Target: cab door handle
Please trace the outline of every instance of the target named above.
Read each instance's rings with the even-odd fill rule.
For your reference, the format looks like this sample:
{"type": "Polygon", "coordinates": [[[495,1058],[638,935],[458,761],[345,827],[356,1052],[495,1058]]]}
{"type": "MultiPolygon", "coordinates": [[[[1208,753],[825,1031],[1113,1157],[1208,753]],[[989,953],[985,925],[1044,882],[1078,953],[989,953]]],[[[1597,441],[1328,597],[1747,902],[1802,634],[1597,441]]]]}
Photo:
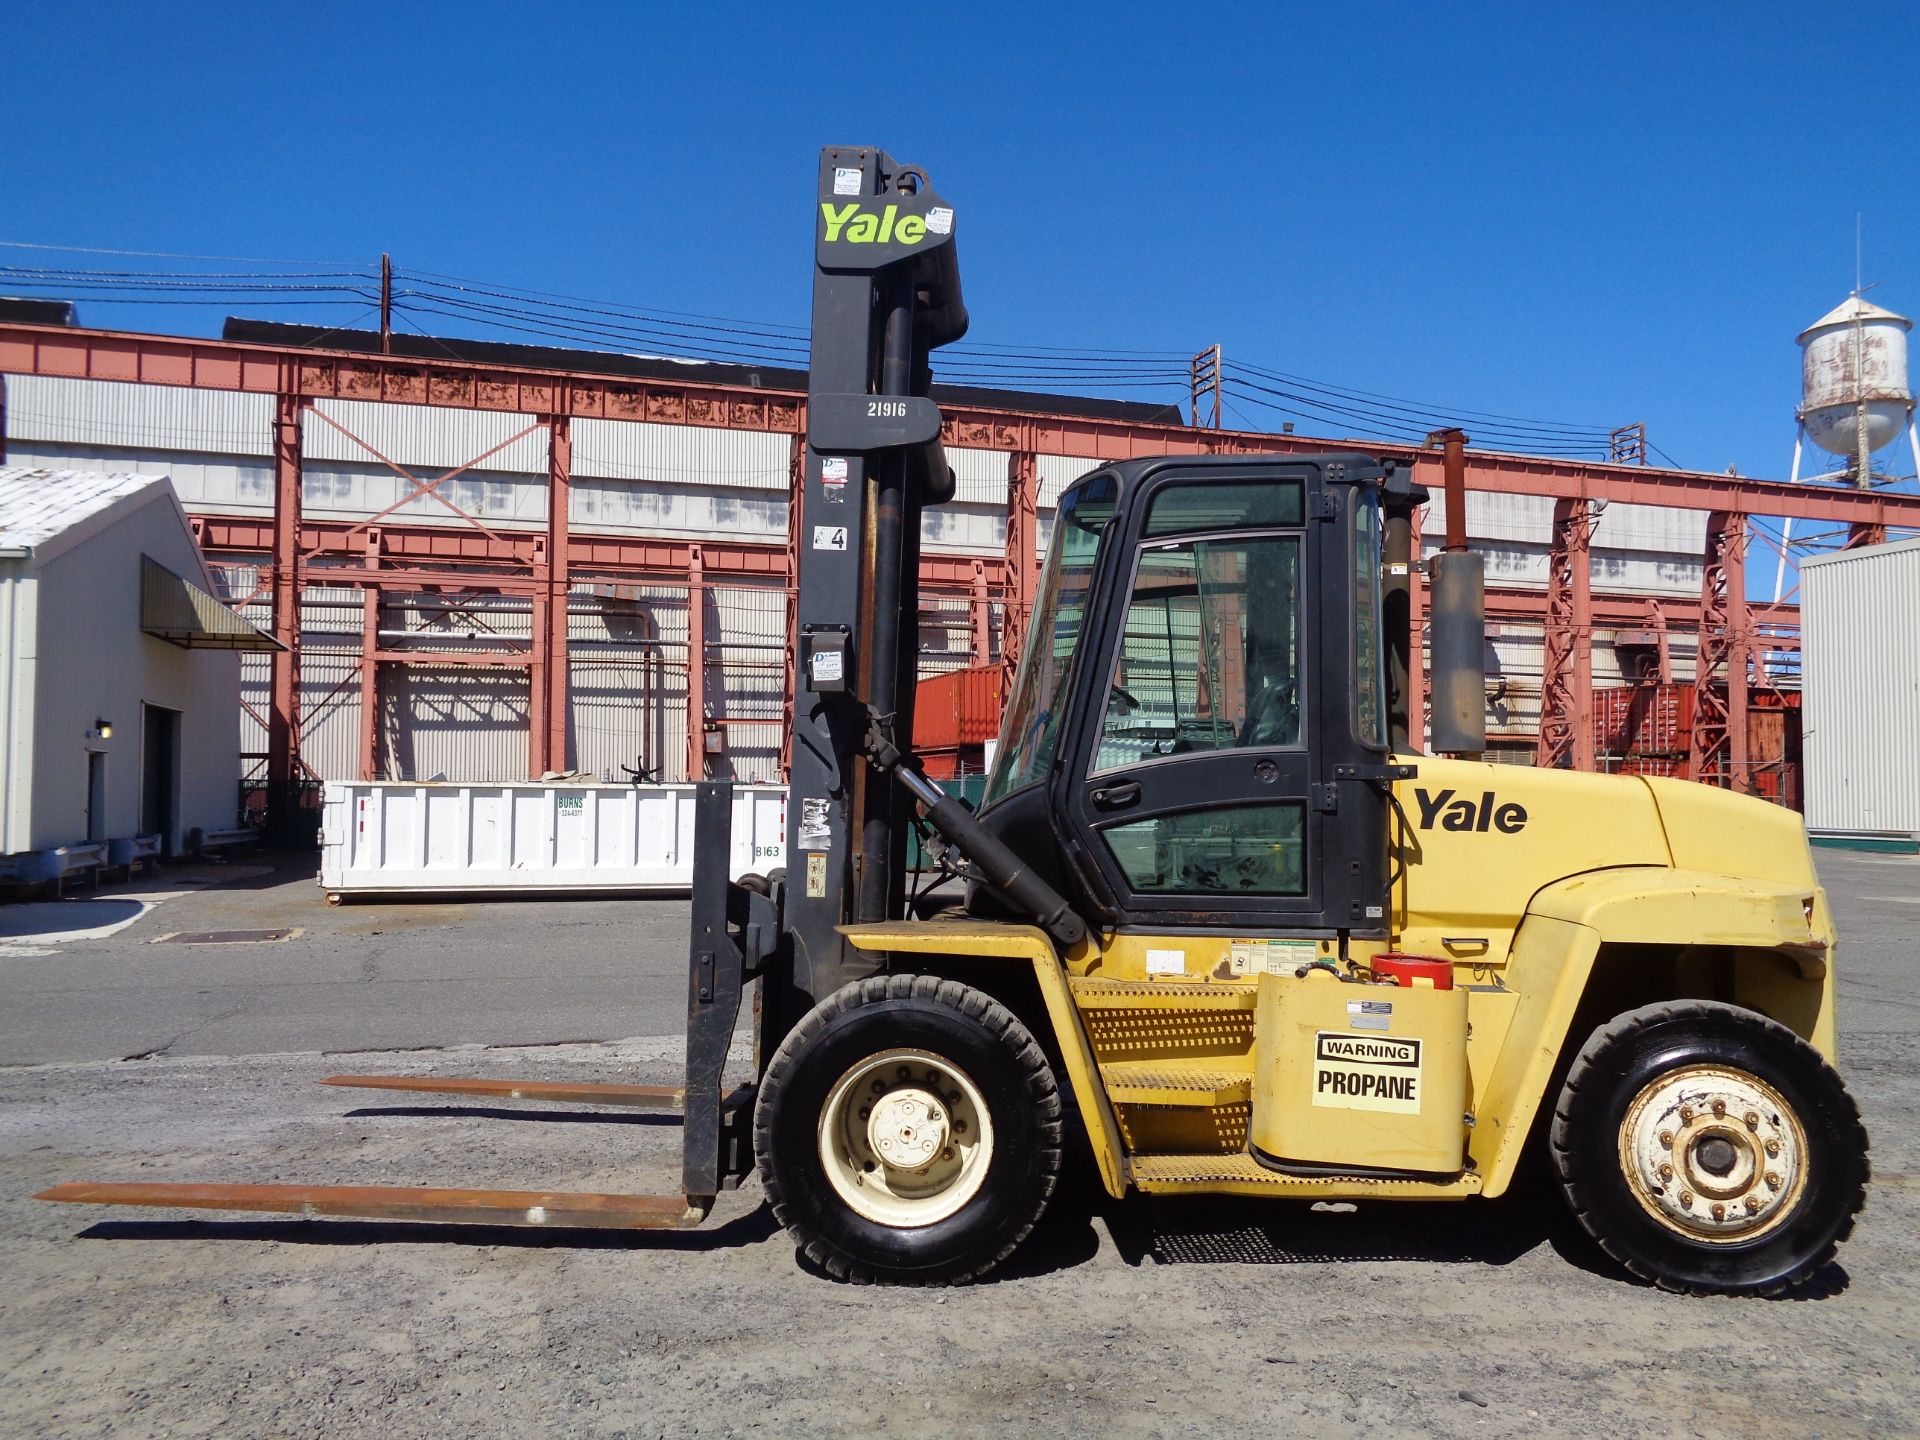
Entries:
{"type": "Polygon", "coordinates": [[[1105,810],[1122,808],[1137,802],[1141,795],[1141,786],[1136,782],[1129,781],[1115,785],[1096,789],[1091,792],[1090,798],[1095,807],[1105,810]]]}

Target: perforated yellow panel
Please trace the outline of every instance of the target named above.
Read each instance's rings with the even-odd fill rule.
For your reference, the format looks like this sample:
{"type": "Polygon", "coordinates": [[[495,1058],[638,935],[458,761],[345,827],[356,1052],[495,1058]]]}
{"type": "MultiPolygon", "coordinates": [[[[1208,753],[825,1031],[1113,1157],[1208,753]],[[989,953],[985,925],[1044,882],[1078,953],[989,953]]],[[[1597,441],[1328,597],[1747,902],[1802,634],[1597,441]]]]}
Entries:
{"type": "Polygon", "coordinates": [[[1227,1055],[1250,1056],[1253,1042],[1253,1016],[1251,1011],[1109,1010],[1083,1010],[1083,1019],[1097,1057],[1102,1063],[1138,1059],[1169,1059],[1176,1056],[1205,1057],[1227,1055]]]}
{"type": "Polygon", "coordinates": [[[1074,977],[1068,981],[1076,1002],[1084,1010],[1097,1008],[1160,1009],[1252,1010],[1256,1002],[1257,987],[1251,984],[1186,983],[1114,980],[1074,977]]]}
{"type": "Polygon", "coordinates": [[[1138,1155],[1176,1155],[1195,1156],[1244,1155],[1251,1112],[1250,1102],[1242,1102],[1215,1106],[1187,1108],[1121,1105],[1116,1110],[1128,1152],[1138,1155]]]}

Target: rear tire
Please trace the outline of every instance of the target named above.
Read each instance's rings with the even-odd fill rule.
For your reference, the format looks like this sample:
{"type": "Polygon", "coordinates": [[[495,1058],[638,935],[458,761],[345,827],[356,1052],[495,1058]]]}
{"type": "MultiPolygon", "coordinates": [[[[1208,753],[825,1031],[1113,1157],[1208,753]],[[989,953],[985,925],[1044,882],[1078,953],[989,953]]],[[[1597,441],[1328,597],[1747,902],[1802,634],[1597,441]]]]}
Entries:
{"type": "Polygon", "coordinates": [[[1689,1000],[1653,1004],[1623,1014],[1597,1031],[1583,1047],[1558,1095],[1550,1149],[1564,1192],[1579,1221],[1609,1255],[1646,1280],[1681,1293],[1778,1294],[1804,1282],[1832,1258],[1862,1209],[1869,1171],[1867,1134],[1839,1075],[1798,1034],[1763,1016],[1725,1003],[1689,1000]]]}
{"type": "Polygon", "coordinates": [[[857,1282],[952,1284],[979,1278],[1011,1254],[1035,1225],[1056,1185],[1061,1163],[1061,1106],[1055,1076],[1035,1038],[1006,1008],[976,989],[932,976],[877,976],[841,990],[816,1007],[781,1043],[763,1077],[753,1125],[758,1170],[775,1214],[807,1258],[836,1277],[857,1282]]]}

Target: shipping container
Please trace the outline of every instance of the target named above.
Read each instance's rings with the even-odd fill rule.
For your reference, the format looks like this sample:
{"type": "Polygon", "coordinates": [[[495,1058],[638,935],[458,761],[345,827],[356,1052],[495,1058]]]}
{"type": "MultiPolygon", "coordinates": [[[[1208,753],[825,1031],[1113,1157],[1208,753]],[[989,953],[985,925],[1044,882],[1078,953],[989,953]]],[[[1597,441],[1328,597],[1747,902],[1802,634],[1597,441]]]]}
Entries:
{"type": "Polygon", "coordinates": [[[1595,754],[1607,756],[1684,756],[1690,747],[1694,708],[1694,687],[1689,684],[1668,683],[1594,690],[1595,754]]]}
{"type": "MultiPolygon", "coordinates": [[[[348,895],[522,891],[590,893],[687,890],[692,880],[695,786],[558,784],[458,785],[332,781],[325,786],[320,883],[331,899],[348,895]]],[[[731,877],[784,867],[786,790],[776,786],[739,786],[733,792],[731,877]]]]}

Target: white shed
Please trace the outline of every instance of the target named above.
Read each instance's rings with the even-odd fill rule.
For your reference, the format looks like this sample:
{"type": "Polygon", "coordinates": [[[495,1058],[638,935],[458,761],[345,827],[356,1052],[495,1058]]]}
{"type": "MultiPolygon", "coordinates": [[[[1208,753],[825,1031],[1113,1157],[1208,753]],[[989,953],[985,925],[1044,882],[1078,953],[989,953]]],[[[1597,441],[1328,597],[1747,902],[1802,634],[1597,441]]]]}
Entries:
{"type": "Polygon", "coordinates": [[[166,476],[0,467],[0,856],[11,879],[55,878],[60,847],[111,846],[101,861],[122,864],[135,837],[158,836],[162,853],[180,853],[191,831],[230,831],[236,822],[239,773],[240,650],[276,648],[276,642],[220,603],[171,482],[166,476]]]}

